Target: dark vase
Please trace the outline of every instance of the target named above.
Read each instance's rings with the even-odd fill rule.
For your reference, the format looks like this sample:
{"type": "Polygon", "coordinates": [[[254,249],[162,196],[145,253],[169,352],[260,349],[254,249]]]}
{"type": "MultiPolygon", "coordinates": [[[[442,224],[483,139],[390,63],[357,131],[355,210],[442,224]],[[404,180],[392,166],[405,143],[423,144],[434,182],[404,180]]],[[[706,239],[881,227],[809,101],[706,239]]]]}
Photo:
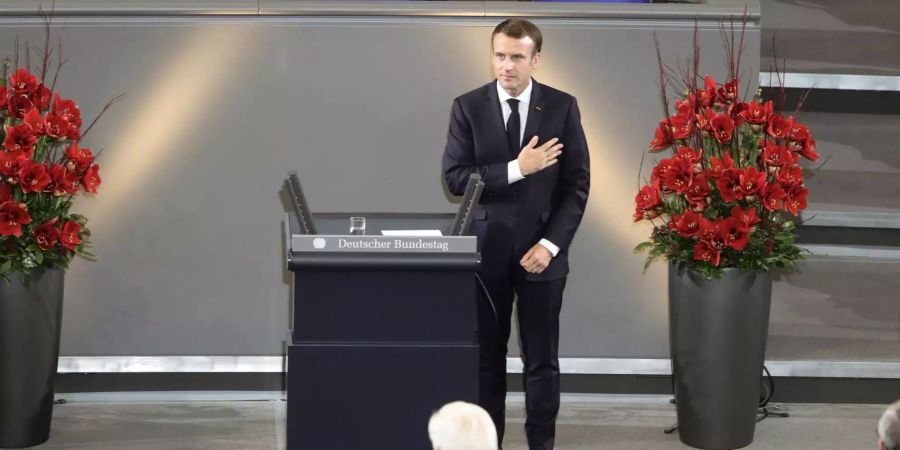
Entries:
{"type": "Polygon", "coordinates": [[[9,283],[0,282],[0,448],[23,448],[37,445],[46,441],[49,436],[54,398],[54,381],[58,362],[64,279],[64,269],[54,268],[39,271],[33,274],[30,285],[23,285],[21,274],[11,274],[9,283]]]}
{"type": "Polygon", "coordinates": [[[753,441],[766,345],[771,300],[772,280],[770,273],[746,273],[734,268],[726,268],[721,279],[708,279],[684,265],[671,263],[669,267],[669,331],[679,435],[682,442],[692,447],[704,449],[734,449],[747,446],[753,441]]]}

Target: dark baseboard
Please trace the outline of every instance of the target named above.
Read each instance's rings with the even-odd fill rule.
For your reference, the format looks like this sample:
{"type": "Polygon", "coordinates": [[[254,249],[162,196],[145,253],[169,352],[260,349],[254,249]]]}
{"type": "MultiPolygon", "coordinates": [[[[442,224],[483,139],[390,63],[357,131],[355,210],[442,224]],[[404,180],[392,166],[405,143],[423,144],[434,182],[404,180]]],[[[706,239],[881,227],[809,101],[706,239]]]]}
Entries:
{"type": "MultiPolygon", "coordinates": [[[[828,89],[815,89],[785,88],[784,115],[797,115],[794,111],[797,104],[806,92],[810,91],[801,110],[809,112],[843,113],[866,114],[900,114],[900,91],[871,91],[828,89]]],[[[774,99],[778,98],[779,88],[762,88],[762,98],[767,99],[774,99]]]]}
{"type": "Polygon", "coordinates": [[[57,393],[144,391],[275,391],[285,389],[285,376],[281,373],[86,373],[57,374],[55,390],[57,393]]]}
{"type": "MultiPolygon", "coordinates": [[[[285,389],[284,375],[279,373],[142,373],[138,374],[58,374],[56,381],[56,392],[60,394],[89,392],[152,391],[276,391],[285,389]]],[[[775,392],[771,402],[796,403],[806,403],[885,404],[900,397],[900,379],[872,379],[775,377],[775,392]]],[[[561,377],[562,393],[607,394],[645,394],[672,395],[671,377],[666,376],[566,374],[561,377]]],[[[522,392],[522,375],[510,374],[507,379],[510,392],[522,392]]]]}

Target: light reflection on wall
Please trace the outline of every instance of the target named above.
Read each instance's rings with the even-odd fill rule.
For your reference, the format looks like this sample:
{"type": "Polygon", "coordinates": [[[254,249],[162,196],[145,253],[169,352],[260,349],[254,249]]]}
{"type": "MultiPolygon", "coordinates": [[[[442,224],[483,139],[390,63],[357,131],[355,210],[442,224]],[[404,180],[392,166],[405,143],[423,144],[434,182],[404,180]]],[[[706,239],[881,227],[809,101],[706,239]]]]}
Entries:
{"type": "Polygon", "coordinates": [[[152,67],[160,72],[152,78],[158,82],[138,93],[141,103],[135,105],[137,95],[114,107],[112,114],[128,109],[130,116],[123,129],[111,134],[114,138],[104,146],[114,150],[104,154],[101,163],[102,184],[97,198],[75,204],[80,211],[91,219],[90,226],[95,234],[102,234],[101,227],[115,226],[115,216],[128,206],[123,203],[129,198],[138,195],[135,191],[156,179],[156,173],[172,163],[172,159],[185,150],[178,145],[186,135],[201,127],[197,124],[204,119],[204,111],[214,106],[217,94],[227,99],[229,77],[233,76],[230,67],[237,64],[241,55],[248,51],[253,39],[253,28],[244,26],[226,26],[220,25],[199,26],[178,47],[162,66],[152,67]]]}
{"type": "MultiPolygon", "coordinates": [[[[605,107],[597,101],[591,101],[585,93],[592,93],[592,86],[602,82],[602,74],[587,75],[574,73],[548,60],[546,56],[535,75],[535,79],[573,94],[577,97],[583,125],[591,156],[591,187],[586,214],[579,229],[579,235],[606,235],[602,242],[608,248],[590,249],[603,253],[591,271],[617,271],[625,276],[619,279],[610,273],[605,276],[623,283],[629,283],[637,298],[659,298],[659,302],[645,305],[645,317],[652,317],[652,326],[666,327],[668,318],[664,302],[667,285],[665,263],[661,260],[654,263],[646,273],[642,273],[646,254],[634,254],[633,248],[648,237],[651,227],[647,222],[633,223],[634,199],[638,189],[639,171],[642,182],[652,161],[649,157],[645,159],[642,171],[640,160],[646,149],[646,142],[635,148],[635,137],[624,134],[629,130],[620,130],[610,119],[610,114],[617,114],[616,108],[605,107]]],[[[575,241],[593,246],[597,239],[581,236],[575,241]]]]}

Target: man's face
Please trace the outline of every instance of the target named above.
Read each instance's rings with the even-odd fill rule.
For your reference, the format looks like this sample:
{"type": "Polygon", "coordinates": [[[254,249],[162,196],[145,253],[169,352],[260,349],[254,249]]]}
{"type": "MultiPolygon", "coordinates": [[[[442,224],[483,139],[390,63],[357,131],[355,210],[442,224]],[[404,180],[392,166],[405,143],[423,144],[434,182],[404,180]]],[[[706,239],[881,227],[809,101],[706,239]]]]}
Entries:
{"type": "Polygon", "coordinates": [[[493,52],[492,62],[494,73],[501,87],[512,96],[518,96],[527,86],[533,72],[537,67],[540,61],[540,53],[533,54],[535,45],[532,39],[528,36],[518,39],[510,37],[502,33],[498,33],[494,37],[492,42],[493,52]]]}

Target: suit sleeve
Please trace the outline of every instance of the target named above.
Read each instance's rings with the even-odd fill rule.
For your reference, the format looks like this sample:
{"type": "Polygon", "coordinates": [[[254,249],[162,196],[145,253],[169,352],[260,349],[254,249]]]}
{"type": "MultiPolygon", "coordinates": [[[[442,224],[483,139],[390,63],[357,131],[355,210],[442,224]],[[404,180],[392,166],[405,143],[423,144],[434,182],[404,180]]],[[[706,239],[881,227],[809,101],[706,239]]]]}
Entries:
{"type": "Polygon", "coordinates": [[[442,170],[450,193],[454,195],[463,195],[467,184],[469,175],[474,172],[479,173],[485,185],[483,193],[494,192],[501,192],[509,189],[508,172],[508,162],[504,162],[482,165],[478,165],[475,156],[474,137],[470,120],[465,114],[459,100],[455,99],[452,107],[447,141],[442,161],[442,170]]]}
{"type": "Polygon", "coordinates": [[[580,114],[576,100],[572,98],[565,124],[563,142],[565,146],[561,154],[560,163],[561,167],[556,206],[549,219],[545,233],[545,238],[563,250],[568,248],[581,221],[586,207],[590,183],[590,167],[589,154],[586,139],[581,124],[580,114]]]}

